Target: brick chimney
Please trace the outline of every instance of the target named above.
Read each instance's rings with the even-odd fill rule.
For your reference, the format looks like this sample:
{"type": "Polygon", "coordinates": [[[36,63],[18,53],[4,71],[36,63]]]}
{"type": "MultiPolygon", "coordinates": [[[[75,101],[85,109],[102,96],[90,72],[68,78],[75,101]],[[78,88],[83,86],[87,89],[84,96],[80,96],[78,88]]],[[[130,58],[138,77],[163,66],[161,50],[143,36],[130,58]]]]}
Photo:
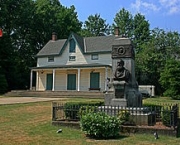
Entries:
{"type": "Polygon", "coordinates": [[[119,28],[120,27],[115,27],[114,30],[114,34],[116,37],[120,35],[119,28]]]}
{"type": "Polygon", "coordinates": [[[54,31],[52,34],[52,41],[56,41],[57,39],[57,35],[54,31]]]}

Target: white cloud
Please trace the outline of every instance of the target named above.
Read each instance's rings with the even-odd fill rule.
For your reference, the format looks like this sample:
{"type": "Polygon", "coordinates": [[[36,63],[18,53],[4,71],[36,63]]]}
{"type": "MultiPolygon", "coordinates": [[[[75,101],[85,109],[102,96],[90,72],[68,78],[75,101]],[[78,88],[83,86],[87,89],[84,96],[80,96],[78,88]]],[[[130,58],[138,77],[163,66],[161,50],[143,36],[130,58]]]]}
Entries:
{"type": "Polygon", "coordinates": [[[160,5],[161,3],[161,7],[163,7],[166,11],[167,9],[168,14],[175,14],[180,13],[180,0],[159,0],[160,5]]]}
{"type": "Polygon", "coordinates": [[[156,0],[156,2],[149,0],[135,0],[135,2],[131,4],[131,8],[133,8],[136,12],[145,13],[155,12],[159,12],[161,11],[162,13],[171,15],[172,14],[176,14],[180,13],[180,0],[156,0]]]}
{"type": "Polygon", "coordinates": [[[159,11],[159,8],[155,5],[152,3],[142,2],[142,7],[143,5],[146,9],[155,11],[159,11]]]}
{"type": "Polygon", "coordinates": [[[154,4],[150,2],[145,2],[141,0],[136,0],[135,3],[132,3],[131,6],[134,10],[135,8],[135,11],[143,13],[147,13],[151,11],[158,11],[161,9],[159,8],[154,4]]]}

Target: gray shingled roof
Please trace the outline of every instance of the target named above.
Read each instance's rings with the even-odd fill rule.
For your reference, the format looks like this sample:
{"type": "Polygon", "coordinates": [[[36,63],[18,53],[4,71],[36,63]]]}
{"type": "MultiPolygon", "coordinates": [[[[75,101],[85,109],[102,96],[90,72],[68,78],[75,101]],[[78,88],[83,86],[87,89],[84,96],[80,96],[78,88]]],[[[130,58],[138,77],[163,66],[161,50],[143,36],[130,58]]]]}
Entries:
{"type": "Polygon", "coordinates": [[[104,36],[94,37],[90,37],[84,38],[85,42],[85,49],[86,53],[102,52],[111,51],[113,42],[114,42],[115,36],[113,35],[109,35],[111,36],[104,36]]]}
{"type": "Polygon", "coordinates": [[[60,51],[64,45],[66,41],[66,39],[62,39],[60,40],[54,41],[50,40],[39,52],[37,55],[37,56],[41,56],[54,55],[58,55],[60,51]]]}
{"type": "MultiPolygon", "coordinates": [[[[86,37],[84,38],[74,33],[70,34],[73,35],[75,38],[80,48],[84,54],[89,53],[99,53],[110,52],[112,48],[112,45],[116,37],[114,35],[104,36],[90,37],[86,37]]],[[[36,56],[39,57],[44,56],[55,55],[59,55],[63,49],[63,48],[66,43],[67,39],[59,39],[61,40],[54,41],[50,40],[39,52],[36,56]]]]}

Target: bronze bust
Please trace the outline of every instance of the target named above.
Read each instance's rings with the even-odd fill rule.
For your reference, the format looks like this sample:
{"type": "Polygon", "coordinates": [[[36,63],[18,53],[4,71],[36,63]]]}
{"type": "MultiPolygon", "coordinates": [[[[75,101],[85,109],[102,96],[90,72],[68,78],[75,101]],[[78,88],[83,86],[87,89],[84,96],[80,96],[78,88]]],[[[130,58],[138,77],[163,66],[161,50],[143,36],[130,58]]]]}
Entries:
{"type": "Polygon", "coordinates": [[[130,77],[130,73],[129,70],[127,70],[124,66],[124,62],[121,58],[117,63],[117,67],[114,75],[114,77],[115,75],[114,80],[118,81],[122,81],[129,82],[130,77]]]}

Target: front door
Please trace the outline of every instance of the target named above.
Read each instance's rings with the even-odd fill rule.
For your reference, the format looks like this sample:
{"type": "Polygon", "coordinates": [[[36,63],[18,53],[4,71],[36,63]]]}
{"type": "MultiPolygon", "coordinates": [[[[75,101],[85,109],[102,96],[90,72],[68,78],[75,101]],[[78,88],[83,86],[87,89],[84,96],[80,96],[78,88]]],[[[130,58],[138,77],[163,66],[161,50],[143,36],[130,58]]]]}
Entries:
{"type": "Polygon", "coordinates": [[[47,74],[46,86],[46,90],[52,90],[53,82],[53,74],[47,74]]]}
{"type": "Polygon", "coordinates": [[[68,74],[67,77],[67,90],[76,90],[76,74],[68,74]]]}
{"type": "Polygon", "coordinates": [[[90,73],[90,88],[97,89],[99,89],[99,75],[100,77],[99,72],[95,72],[97,73],[90,73]]]}

